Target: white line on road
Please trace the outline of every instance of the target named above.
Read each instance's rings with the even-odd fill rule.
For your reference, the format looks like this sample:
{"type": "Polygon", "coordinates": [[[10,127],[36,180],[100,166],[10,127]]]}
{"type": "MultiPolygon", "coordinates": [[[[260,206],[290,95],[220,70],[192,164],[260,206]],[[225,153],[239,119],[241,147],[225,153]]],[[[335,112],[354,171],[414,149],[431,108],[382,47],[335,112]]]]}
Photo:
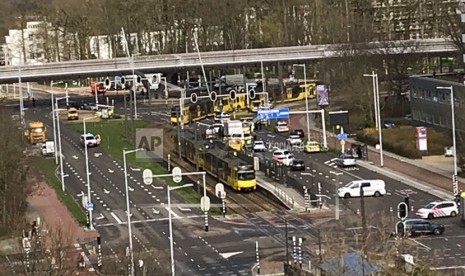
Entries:
{"type": "MultiPolygon", "coordinates": [[[[158,218],[156,219],[139,220],[135,220],[131,222],[132,224],[141,223],[147,223],[151,222],[164,221],[168,220],[168,218],[158,218]]],[[[191,216],[179,217],[179,219],[187,219],[202,218],[205,216],[203,215],[193,215],[191,216]]],[[[100,224],[99,226],[103,227],[107,226],[111,226],[116,225],[113,223],[109,223],[105,224],[100,224]]],[[[127,222],[123,222],[120,224],[127,224],[127,222]]]]}
{"type": "Polygon", "coordinates": [[[431,248],[420,242],[414,239],[410,238],[408,239],[414,242],[423,247],[429,251],[431,250],[431,248]]]}
{"type": "Polygon", "coordinates": [[[171,213],[174,217],[175,218],[179,218],[180,216],[176,214],[173,210],[171,210],[167,207],[164,208],[169,212],[171,212],[171,213]]]}
{"type": "Polygon", "coordinates": [[[465,266],[444,266],[440,267],[432,267],[429,269],[434,270],[443,270],[458,269],[465,269],[465,266]]]}
{"type": "Polygon", "coordinates": [[[118,218],[116,214],[113,213],[115,212],[112,212],[110,213],[113,217],[118,223],[118,224],[122,224],[123,222],[118,218]]]}

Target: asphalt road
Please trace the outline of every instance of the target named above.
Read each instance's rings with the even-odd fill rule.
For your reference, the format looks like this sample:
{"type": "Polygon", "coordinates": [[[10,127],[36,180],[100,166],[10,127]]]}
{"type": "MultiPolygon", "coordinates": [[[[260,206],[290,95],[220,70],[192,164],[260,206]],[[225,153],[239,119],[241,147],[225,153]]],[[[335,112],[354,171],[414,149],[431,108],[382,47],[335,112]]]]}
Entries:
{"type": "MultiPolygon", "coordinates": [[[[284,219],[288,220],[288,236],[296,235],[305,236],[310,243],[302,252],[307,259],[310,255],[315,255],[315,232],[304,227],[313,227],[288,214],[254,214],[231,221],[222,222],[211,219],[209,233],[203,232],[203,220],[197,207],[188,212],[173,208],[176,269],[194,275],[218,275],[218,272],[242,275],[247,275],[255,262],[255,241],[259,241],[262,258],[284,252],[285,234],[284,219]]],[[[406,194],[410,195],[410,204],[416,209],[438,198],[433,195],[421,191],[361,167],[354,169],[341,169],[334,165],[335,156],[328,153],[309,154],[295,151],[296,158],[304,160],[307,168],[304,173],[291,172],[287,175],[303,185],[315,187],[319,181],[322,186],[322,193],[327,197],[326,203],[330,208],[334,208],[336,188],[354,179],[383,179],[386,183],[388,195],[378,198],[364,198],[367,217],[367,222],[370,226],[379,227],[381,219],[393,224],[385,226],[385,231],[393,231],[397,204],[403,201],[406,194]]],[[[95,225],[103,238],[103,248],[104,256],[111,256],[111,261],[125,259],[128,235],[127,231],[124,181],[121,162],[111,158],[98,148],[89,148],[91,180],[95,225]]],[[[134,249],[152,260],[167,271],[169,262],[169,245],[167,220],[168,212],[164,205],[166,191],[160,183],[149,186],[141,184],[141,171],[129,169],[129,180],[133,226],[134,249]]],[[[416,245],[411,254],[420,259],[446,271],[452,267],[463,266],[465,262],[461,252],[464,231],[458,218],[436,219],[446,225],[446,232],[441,236],[429,236],[410,238],[409,243],[416,245]]],[[[68,128],[63,123],[62,127],[65,174],[70,175],[65,178],[66,187],[80,203],[79,194],[87,193],[83,148],[79,144],[79,134],[68,128]]],[[[138,108],[138,114],[142,119],[168,122],[169,114],[169,106],[145,106],[141,104],[138,108]]],[[[361,205],[360,199],[341,199],[341,216],[350,217],[353,225],[347,225],[347,229],[360,224],[360,216],[356,214],[361,205]]],[[[48,117],[50,108],[44,98],[43,103],[26,111],[27,116],[42,117],[52,130],[51,122],[48,117]]],[[[286,137],[272,133],[261,131],[257,133],[263,140],[275,143],[284,143],[286,137]]],[[[125,113],[120,100],[116,101],[118,113],[125,113]]],[[[173,202],[182,202],[173,193],[173,202]]],[[[89,97],[82,98],[91,102],[89,97]]]]}
{"type": "MultiPolygon", "coordinates": [[[[181,199],[176,196],[176,192],[172,192],[172,207],[174,244],[176,263],[176,270],[195,275],[217,275],[219,271],[244,275],[248,275],[255,258],[254,242],[244,242],[243,236],[235,233],[228,224],[224,225],[213,220],[210,221],[210,229],[208,233],[203,232],[203,217],[201,217],[199,208],[176,208],[176,203],[182,203],[181,199]]],[[[102,248],[104,256],[113,256],[113,260],[124,260],[128,241],[123,167],[121,162],[113,159],[98,147],[88,149],[90,178],[92,199],[94,206],[94,225],[101,235],[103,242],[102,248]]],[[[133,250],[142,256],[147,257],[167,271],[169,262],[169,236],[167,219],[168,215],[168,210],[166,206],[166,188],[156,180],[153,185],[147,186],[142,183],[142,175],[140,169],[128,167],[128,176],[130,195],[130,202],[133,227],[133,250]]],[[[79,134],[62,123],[61,128],[64,163],[65,183],[66,188],[73,196],[80,203],[82,194],[87,194],[84,149],[79,143],[79,134]]],[[[27,110],[27,117],[43,120],[47,125],[48,130],[52,130],[49,108],[39,106],[27,110]]],[[[104,132],[102,135],[102,142],[106,140],[104,132]]],[[[49,131],[50,140],[53,136],[49,131]]]]}
{"type": "MultiPolygon", "coordinates": [[[[294,156],[298,159],[304,160],[306,167],[306,172],[288,172],[288,177],[292,177],[302,185],[310,188],[320,182],[322,186],[322,193],[328,197],[326,202],[330,208],[334,208],[336,201],[336,189],[353,180],[360,179],[383,179],[386,184],[387,195],[382,197],[366,197],[364,201],[368,224],[379,228],[384,226],[386,232],[394,232],[394,224],[397,220],[397,205],[404,200],[405,196],[409,194],[410,208],[409,217],[415,217],[415,211],[432,201],[441,199],[433,195],[434,189],[430,194],[372,171],[360,166],[353,168],[340,168],[335,163],[336,157],[329,153],[322,153],[310,154],[303,152],[293,151],[294,156]],[[339,177],[336,173],[342,173],[339,177]]],[[[409,238],[410,243],[417,245],[416,249],[410,253],[415,257],[420,259],[426,263],[430,263],[434,266],[444,270],[465,265],[465,258],[461,249],[465,245],[461,240],[464,236],[465,230],[458,217],[434,219],[446,226],[446,232],[440,236],[425,236],[409,238]]],[[[342,204],[341,216],[351,216],[354,221],[360,221],[361,201],[359,198],[339,199],[342,204]]],[[[277,134],[259,130],[258,136],[266,142],[281,144],[285,144],[286,135],[277,134]]],[[[271,158],[271,153],[257,153],[257,155],[271,158]]],[[[314,192],[317,187],[313,187],[314,192]]]]}

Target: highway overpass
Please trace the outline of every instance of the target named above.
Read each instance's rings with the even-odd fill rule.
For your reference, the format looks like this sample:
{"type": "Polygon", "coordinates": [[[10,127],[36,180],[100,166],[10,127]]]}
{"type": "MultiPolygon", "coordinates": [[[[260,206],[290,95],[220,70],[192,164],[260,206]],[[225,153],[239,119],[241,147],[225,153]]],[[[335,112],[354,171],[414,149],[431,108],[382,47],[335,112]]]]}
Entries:
{"type": "MultiPolygon", "coordinates": [[[[202,62],[207,67],[237,66],[263,63],[266,64],[306,62],[316,60],[354,55],[368,55],[387,54],[391,55],[406,54],[441,54],[457,52],[459,48],[449,39],[426,39],[422,40],[406,40],[352,44],[336,44],[301,46],[238,50],[206,52],[201,53],[202,62]]],[[[23,81],[54,80],[62,79],[79,78],[94,76],[109,76],[125,74],[131,74],[132,68],[128,58],[118,58],[114,59],[73,61],[49,63],[37,65],[28,65],[0,67],[0,83],[17,83],[20,75],[23,81]]],[[[171,72],[191,68],[198,68],[200,64],[198,53],[185,53],[183,54],[168,54],[152,56],[137,56],[134,61],[134,69],[143,72],[171,72]]]]}

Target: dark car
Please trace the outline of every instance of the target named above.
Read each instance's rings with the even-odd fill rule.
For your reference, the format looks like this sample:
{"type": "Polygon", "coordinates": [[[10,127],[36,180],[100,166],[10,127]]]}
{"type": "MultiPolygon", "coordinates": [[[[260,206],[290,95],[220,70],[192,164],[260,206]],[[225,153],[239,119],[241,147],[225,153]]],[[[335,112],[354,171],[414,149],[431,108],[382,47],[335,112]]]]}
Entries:
{"type": "Polygon", "coordinates": [[[301,138],[305,137],[305,134],[303,130],[301,129],[295,129],[291,131],[290,135],[297,135],[301,138]]]}
{"type": "Polygon", "coordinates": [[[98,110],[97,106],[95,104],[91,103],[86,103],[82,104],[79,108],[79,109],[84,110],[91,110],[95,111],[98,110]]]}
{"type": "Polygon", "coordinates": [[[445,228],[443,224],[437,223],[422,219],[406,219],[404,223],[405,223],[405,230],[407,235],[409,236],[427,234],[431,234],[438,235],[442,234],[445,230],[445,228]]]}
{"type": "Polygon", "coordinates": [[[305,170],[305,166],[304,161],[300,160],[293,160],[291,164],[290,169],[293,171],[303,171],[305,170]]]}

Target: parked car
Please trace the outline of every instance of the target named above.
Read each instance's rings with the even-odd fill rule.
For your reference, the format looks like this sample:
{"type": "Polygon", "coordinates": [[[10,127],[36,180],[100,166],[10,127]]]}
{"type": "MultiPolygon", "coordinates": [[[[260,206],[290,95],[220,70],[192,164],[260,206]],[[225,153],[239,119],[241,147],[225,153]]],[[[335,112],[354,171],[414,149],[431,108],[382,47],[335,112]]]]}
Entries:
{"type": "Polygon", "coordinates": [[[291,131],[290,134],[291,135],[298,135],[300,138],[304,138],[305,136],[305,134],[303,130],[301,129],[295,129],[291,131]]]}
{"type": "Polygon", "coordinates": [[[264,142],[265,141],[258,140],[253,142],[253,150],[256,152],[262,152],[267,150],[266,146],[264,142]]]}
{"type": "Polygon", "coordinates": [[[453,157],[454,155],[454,147],[445,147],[444,149],[444,153],[445,157],[453,157]]]}
{"type": "Polygon", "coordinates": [[[289,130],[289,128],[287,122],[283,121],[278,121],[275,127],[274,131],[278,133],[288,132],[289,130]]]}
{"type": "Polygon", "coordinates": [[[426,218],[430,219],[434,218],[451,216],[452,217],[456,216],[459,212],[457,204],[455,201],[434,201],[417,210],[416,215],[421,218],[426,218]]]}
{"type": "Polygon", "coordinates": [[[305,165],[303,160],[298,160],[294,159],[291,164],[290,166],[290,170],[295,171],[304,171],[305,169],[305,165]]]}
{"type": "Polygon", "coordinates": [[[356,165],[356,157],[351,154],[345,153],[341,155],[336,159],[336,164],[341,167],[352,167],[356,165]]]}
{"type": "Polygon", "coordinates": [[[407,219],[404,221],[405,229],[407,236],[411,236],[421,234],[433,234],[438,235],[443,234],[445,230],[445,226],[442,224],[434,222],[432,222],[422,219],[417,219],[413,218],[415,219],[407,219]]]}

